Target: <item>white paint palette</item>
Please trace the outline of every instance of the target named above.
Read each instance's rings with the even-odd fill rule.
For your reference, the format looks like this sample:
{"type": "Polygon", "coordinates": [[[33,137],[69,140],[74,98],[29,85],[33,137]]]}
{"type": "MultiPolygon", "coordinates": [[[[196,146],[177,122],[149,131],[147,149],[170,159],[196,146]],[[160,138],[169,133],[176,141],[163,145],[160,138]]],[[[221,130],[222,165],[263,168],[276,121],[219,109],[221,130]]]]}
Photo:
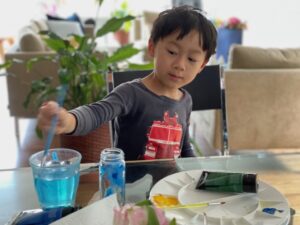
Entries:
{"type": "Polygon", "coordinates": [[[169,209],[165,210],[166,216],[171,219],[171,218],[175,217],[178,224],[191,225],[244,225],[288,225],[290,218],[290,209],[287,200],[281,193],[271,186],[259,180],[259,188],[258,193],[221,193],[195,189],[196,183],[201,175],[202,170],[191,170],[177,173],[168,176],[156,183],[151,190],[150,197],[160,194],[177,196],[178,200],[181,204],[189,204],[203,202],[219,202],[223,201],[227,203],[220,205],[213,205],[205,207],[182,209],[169,209]],[[270,214],[263,211],[264,208],[275,208],[277,209],[274,214],[270,214]]]}

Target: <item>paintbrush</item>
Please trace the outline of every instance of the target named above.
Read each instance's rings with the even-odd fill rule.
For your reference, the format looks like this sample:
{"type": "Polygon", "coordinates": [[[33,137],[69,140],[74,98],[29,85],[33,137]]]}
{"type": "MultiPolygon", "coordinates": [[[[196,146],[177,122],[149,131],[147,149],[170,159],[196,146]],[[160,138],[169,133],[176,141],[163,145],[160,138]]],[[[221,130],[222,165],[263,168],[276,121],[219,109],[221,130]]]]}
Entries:
{"type": "MultiPolygon", "coordinates": [[[[45,165],[47,156],[55,133],[55,129],[58,121],[58,118],[56,114],[51,120],[51,126],[48,132],[48,134],[45,142],[43,158],[42,157],[41,166],[44,167],[45,165]]],[[[63,104],[67,91],[67,85],[62,85],[58,93],[57,100],[58,105],[60,108],[63,104]]]]}
{"type": "Polygon", "coordinates": [[[167,209],[174,209],[191,208],[197,208],[210,206],[217,205],[222,205],[226,203],[227,202],[201,202],[199,203],[183,204],[172,205],[158,206],[157,206],[158,208],[167,209]]]}

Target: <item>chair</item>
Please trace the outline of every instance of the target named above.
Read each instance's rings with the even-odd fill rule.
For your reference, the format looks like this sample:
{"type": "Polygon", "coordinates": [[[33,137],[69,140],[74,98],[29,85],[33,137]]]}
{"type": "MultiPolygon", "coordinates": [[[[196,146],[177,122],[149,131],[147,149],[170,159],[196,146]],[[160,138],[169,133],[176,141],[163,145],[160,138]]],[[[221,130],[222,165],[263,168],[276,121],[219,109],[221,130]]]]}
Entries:
{"type": "MultiPolygon", "coordinates": [[[[35,65],[31,71],[27,71],[26,63],[15,63],[10,67],[6,69],[8,76],[6,76],[8,96],[8,108],[10,116],[14,117],[15,127],[15,133],[18,145],[20,146],[20,141],[19,120],[20,118],[32,119],[36,118],[38,112],[38,108],[34,105],[34,101],[30,103],[28,108],[24,108],[23,104],[30,90],[32,81],[42,78],[44,76],[51,74],[57,74],[58,65],[50,61],[44,60],[46,61],[41,61],[35,65]]],[[[52,52],[46,53],[48,52],[9,52],[5,54],[5,61],[14,60],[18,60],[22,62],[26,62],[33,57],[38,57],[53,56],[56,54],[52,52]]],[[[54,85],[58,84],[57,76],[53,76],[53,83],[54,85]]]]}
{"type": "MultiPolygon", "coordinates": [[[[204,68],[199,75],[195,78],[193,82],[183,87],[192,95],[193,105],[192,111],[217,109],[221,111],[221,139],[222,144],[221,149],[223,155],[228,154],[227,133],[226,115],[225,102],[225,91],[221,89],[221,73],[222,71],[219,65],[209,65],[204,68]]],[[[112,77],[111,86],[109,87],[109,91],[116,87],[122,83],[138,78],[142,78],[151,73],[151,70],[147,70],[139,71],[135,71],[113,72],[112,77]]],[[[112,124],[112,139],[114,130],[112,124]]]]}

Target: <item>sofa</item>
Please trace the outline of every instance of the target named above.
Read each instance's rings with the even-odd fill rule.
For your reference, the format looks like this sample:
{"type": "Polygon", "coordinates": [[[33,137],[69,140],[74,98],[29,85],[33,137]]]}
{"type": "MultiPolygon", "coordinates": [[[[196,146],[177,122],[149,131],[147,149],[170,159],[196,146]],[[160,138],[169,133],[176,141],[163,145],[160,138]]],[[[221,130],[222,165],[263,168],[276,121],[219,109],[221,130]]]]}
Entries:
{"type": "Polygon", "coordinates": [[[229,147],[231,151],[242,149],[277,149],[300,148],[300,128],[299,130],[300,119],[300,48],[262,48],[238,45],[234,45],[230,48],[228,67],[224,73],[226,96],[226,105],[229,147]]]}
{"type": "MultiPolygon", "coordinates": [[[[227,130],[229,153],[232,154],[239,152],[239,150],[246,151],[273,149],[276,151],[289,149],[293,151],[300,148],[300,131],[299,127],[300,121],[300,48],[264,48],[247,46],[235,44],[231,46],[228,59],[228,63],[224,70],[223,77],[225,89],[225,97],[227,130]]],[[[202,154],[207,156],[221,154],[221,145],[222,141],[221,130],[221,112],[218,110],[207,110],[209,111],[192,112],[191,119],[190,133],[202,151],[202,154]]],[[[217,63],[212,60],[211,64],[217,63]]]]}

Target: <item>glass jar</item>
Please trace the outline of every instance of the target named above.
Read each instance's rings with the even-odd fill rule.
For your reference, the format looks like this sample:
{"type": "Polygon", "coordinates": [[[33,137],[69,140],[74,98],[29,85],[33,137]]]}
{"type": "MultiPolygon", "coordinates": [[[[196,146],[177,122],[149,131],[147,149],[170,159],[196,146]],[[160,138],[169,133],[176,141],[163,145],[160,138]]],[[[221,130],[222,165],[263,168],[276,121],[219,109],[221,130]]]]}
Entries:
{"type": "Polygon", "coordinates": [[[117,194],[117,198],[120,205],[123,205],[125,202],[125,165],[124,154],[122,150],[117,148],[107,148],[102,151],[100,155],[99,172],[99,181],[100,197],[103,198],[115,193],[117,194]]]}

